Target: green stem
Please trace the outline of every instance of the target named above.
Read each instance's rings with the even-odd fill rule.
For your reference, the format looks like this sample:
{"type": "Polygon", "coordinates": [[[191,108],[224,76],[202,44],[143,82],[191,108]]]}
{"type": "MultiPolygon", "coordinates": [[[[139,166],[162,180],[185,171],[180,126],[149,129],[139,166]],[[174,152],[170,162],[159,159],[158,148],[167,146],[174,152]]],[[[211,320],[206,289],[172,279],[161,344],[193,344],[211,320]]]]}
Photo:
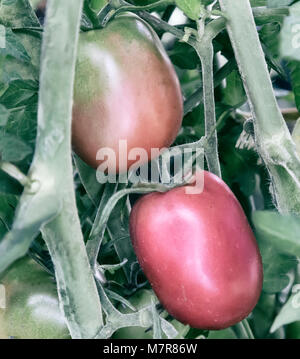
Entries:
{"type": "Polygon", "coordinates": [[[101,21],[102,26],[105,26],[108,21],[110,21],[116,16],[120,13],[125,12],[132,12],[147,11],[158,10],[156,11],[162,10],[169,6],[171,4],[173,4],[173,0],[160,0],[154,3],[142,6],[135,6],[123,0],[110,0],[109,5],[113,10],[108,13],[106,17],[102,20],[101,21]]]}
{"type": "Polygon", "coordinates": [[[214,54],[212,42],[209,38],[207,41],[198,42],[195,48],[201,61],[202,70],[203,86],[203,96],[205,119],[205,135],[208,139],[207,144],[205,151],[205,155],[209,171],[221,177],[221,171],[218,154],[218,143],[216,127],[216,117],[215,110],[214,89],[213,64],[213,58],[214,54]]]}
{"type": "Polygon", "coordinates": [[[0,162],[0,169],[6,173],[10,176],[15,179],[23,186],[25,186],[30,183],[30,182],[29,178],[20,171],[17,167],[10,163],[6,162],[0,162]]]}
{"type": "Polygon", "coordinates": [[[60,301],[72,338],[94,338],[103,323],[100,303],[96,286],[90,266],[85,248],[76,206],[73,178],[73,171],[71,157],[71,122],[73,89],[75,68],[76,51],[81,13],[82,1],[66,0],[52,0],[48,5],[42,51],[38,121],[38,129],[37,146],[33,165],[31,171],[31,177],[35,179],[35,174],[42,174],[42,164],[49,170],[48,177],[45,181],[50,182],[55,189],[55,194],[61,201],[61,210],[55,218],[43,227],[42,232],[50,252],[54,265],[60,301]],[[67,20],[64,14],[68,14],[67,20]]]}
{"type": "MultiPolygon", "coordinates": [[[[185,115],[192,111],[192,110],[198,106],[203,103],[203,87],[201,84],[201,87],[194,92],[190,97],[188,97],[184,103],[184,115],[185,115]]],[[[228,60],[228,61],[225,65],[214,74],[214,86],[215,88],[219,86],[226,77],[235,69],[236,69],[236,63],[234,58],[232,58],[228,60]]]]}
{"type": "Polygon", "coordinates": [[[222,10],[225,14],[227,19],[227,28],[237,61],[244,83],[254,121],[255,137],[259,153],[267,168],[272,180],[274,201],[278,209],[282,213],[290,213],[300,214],[300,160],[297,154],[296,149],[275,98],[271,81],[264,55],[259,39],[251,7],[248,0],[219,0],[222,10]]]}
{"type": "Polygon", "coordinates": [[[255,339],[252,332],[247,320],[248,319],[244,319],[244,320],[240,322],[233,326],[233,329],[239,340],[240,339],[255,339]]]}
{"type": "Polygon", "coordinates": [[[98,211],[87,244],[87,250],[91,265],[95,272],[97,268],[97,261],[98,255],[108,220],[112,211],[120,199],[127,195],[135,193],[136,194],[145,194],[153,192],[164,192],[170,190],[174,186],[169,186],[158,184],[146,184],[143,186],[142,184],[138,184],[138,186],[121,190],[116,193],[109,199],[104,208],[100,211],[98,211]]]}

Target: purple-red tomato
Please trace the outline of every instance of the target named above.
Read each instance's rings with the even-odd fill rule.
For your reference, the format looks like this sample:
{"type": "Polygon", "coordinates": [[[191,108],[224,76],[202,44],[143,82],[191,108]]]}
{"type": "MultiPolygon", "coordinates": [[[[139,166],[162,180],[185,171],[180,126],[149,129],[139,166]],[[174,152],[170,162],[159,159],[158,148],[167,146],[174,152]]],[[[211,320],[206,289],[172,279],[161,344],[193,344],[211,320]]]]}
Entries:
{"type": "Polygon", "coordinates": [[[137,257],[144,272],[162,304],[171,315],[180,321],[196,328],[217,330],[228,327],[240,321],[250,313],[258,301],[262,287],[263,274],[261,257],[255,238],[244,213],[238,201],[227,185],[218,177],[205,171],[204,176],[204,191],[199,194],[186,194],[186,186],[173,189],[166,193],[152,193],[141,198],[133,207],[130,219],[130,226],[131,236],[137,257]]]}
{"type": "MultiPolygon", "coordinates": [[[[111,169],[116,168],[116,172],[123,172],[136,162],[135,158],[128,159],[124,150],[120,153],[119,146],[121,140],[126,140],[128,153],[133,149],[140,148],[144,150],[147,157],[145,161],[152,159],[151,148],[161,149],[170,146],[175,139],[181,126],[183,109],[183,104],[180,86],[174,69],[158,37],[151,27],[137,16],[128,13],[119,16],[110,22],[104,29],[80,33],[74,92],[74,99],[72,133],[72,141],[75,152],[89,165],[96,168],[103,162],[111,169]],[[96,158],[97,152],[105,147],[116,155],[116,167],[113,158],[96,158]],[[119,165],[120,154],[125,157],[124,163],[119,165]]],[[[132,152],[133,157],[137,156],[132,152]]]]}

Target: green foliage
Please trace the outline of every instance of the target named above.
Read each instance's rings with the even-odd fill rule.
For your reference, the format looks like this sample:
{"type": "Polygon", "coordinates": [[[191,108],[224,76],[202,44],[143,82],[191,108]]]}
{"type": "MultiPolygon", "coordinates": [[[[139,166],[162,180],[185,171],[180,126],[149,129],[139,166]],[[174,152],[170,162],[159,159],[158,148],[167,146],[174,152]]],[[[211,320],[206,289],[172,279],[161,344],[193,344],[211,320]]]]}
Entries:
{"type": "Polygon", "coordinates": [[[204,2],[201,0],[176,0],[176,4],[190,19],[194,20],[198,20],[200,17],[200,15],[204,5],[204,2]]]}
{"type": "MultiPolygon", "coordinates": [[[[259,302],[248,320],[255,338],[273,338],[288,335],[287,325],[300,320],[299,310],[294,307],[297,292],[292,292],[300,282],[296,276],[298,260],[300,256],[300,221],[298,216],[283,216],[276,211],[269,192],[273,181],[260,158],[247,105],[247,98],[228,34],[223,28],[213,41],[215,102],[219,154],[223,178],[237,196],[248,218],[253,226],[263,259],[264,275],[263,291],[259,302]],[[218,54],[222,54],[225,65],[220,65],[218,54]]],[[[243,327],[226,329],[218,332],[196,330],[183,325],[168,315],[153,296],[149,283],[142,273],[131,244],[128,223],[131,206],[140,196],[127,184],[98,184],[95,172],[74,154],[73,165],[77,207],[86,248],[91,257],[96,253],[97,272],[105,284],[98,282],[98,289],[105,316],[107,333],[101,332],[100,336],[133,337],[227,338],[231,339],[245,337],[243,327]],[[111,213],[94,239],[93,233],[109,209],[111,213]],[[107,209],[107,205],[119,193],[124,194],[107,209]],[[100,246],[99,254],[93,245],[100,246]]],[[[0,24],[5,26],[5,47],[0,49],[0,146],[1,160],[14,163],[23,173],[28,173],[36,146],[37,108],[40,85],[40,50],[44,31],[27,0],[0,0],[0,24]]],[[[275,84],[283,80],[293,90],[288,90],[290,100],[280,98],[280,102],[289,107],[296,105],[300,112],[300,63],[299,48],[294,49],[293,44],[297,43],[293,26],[300,23],[299,3],[291,6],[292,0],[251,0],[252,7],[274,10],[290,5],[290,16],[285,16],[267,12],[257,20],[258,31],[265,57],[275,84]]],[[[0,168],[0,244],[3,239],[17,238],[16,250],[26,250],[31,246],[30,253],[48,269],[53,267],[50,256],[41,236],[32,242],[34,236],[38,235],[45,220],[50,221],[58,214],[61,204],[58,200],[60,188],[52,193],[46,191],[41,199],[33,203],[34,209],[23,208],[30,216],[26,220],[22,216],[21,228],[31,228],[30,233],[14,227],[14,217],[19,215],[16,210],[23,187],[0,168]]],[[[201,138],[205,132],[201,63],[195,49],[179,38],[163,40],[171,60],[175,66],[185,99],[185,115],[182,129],[175,144],[188,144],[201,138]]],[[[204,7],[213,1],[187,0],[177,0],[176,4],[188,17],[186,25],[194,29],[204,7]]],[[[90,7],[85,7],[81,21],[82,29],[86,31],[97,26],[97,13],[106,4],[106,0],[92,0],[84,2],[90,7]]],[[[165,25],[158,21],[156,28],[161,36],[166,30],[165,25]]],[[[136,1],[134,5],[146,5],[153,1],[136,1]]],[[[184,35],[182,25],[172,28],[184,35]]],[[[164,11],[158,11],[159,16],[167,16],[164,11]]],[[[43,184],[49,180],[47,176],[43,177],[43,184]]],[[[169,7],[169,17],[174,9],[169,7]]],[[[54,167],[50,170],[56,172],[54,167]]]]}

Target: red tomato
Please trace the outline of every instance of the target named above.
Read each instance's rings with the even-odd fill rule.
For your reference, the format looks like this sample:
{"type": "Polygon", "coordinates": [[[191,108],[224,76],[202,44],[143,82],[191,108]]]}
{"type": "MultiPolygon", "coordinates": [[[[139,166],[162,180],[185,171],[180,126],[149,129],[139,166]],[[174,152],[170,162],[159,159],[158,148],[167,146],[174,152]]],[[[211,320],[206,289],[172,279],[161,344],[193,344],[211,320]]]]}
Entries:
{"type": "Polygon", "coordinates": [[[162,304],[171,315],[180,321],[196,328],[217,330],[228,327],[240,321],[248,315],[257,303],[261,292],[263,275],[261,258],[255,238],[244,213],[238,201],[227,185],[220,178],[208,172],[204,172],[204,191],[200,194],[185,194],[187,186],[174,189],[166,193],[154,193],[144,196],[134,205],[130,219],[130,226],[131,236],[136,254],[142,268],[162,304]]]}
{"type": "Polygon", "coordinates": [[[174,69],[158,37],[151,27],[135,15],[129,14],[124,14],[111,21],[105,29],[85,32],[80,34],[74,93],[74,99],[72,133],[72,140],[75,152],[89,165],[96,168],[105,161],[111,167],[115,167],[113,162],[106,159],[96,159],[97,151],[104,148],[111,149],[116,156],[116,172],[124,172],[137,160],[127,158],[125,151],[121,151],[121,155],[126,155],[123,165],[119,166],[119,148],[120,140],[126,140],[128,151],[135,148],[143,148],[147,157],[144,163],[151,159],[151,149],[169,147],[175,139],[180,128],[182,120],[183,104],[180,86],[174,69]]]}

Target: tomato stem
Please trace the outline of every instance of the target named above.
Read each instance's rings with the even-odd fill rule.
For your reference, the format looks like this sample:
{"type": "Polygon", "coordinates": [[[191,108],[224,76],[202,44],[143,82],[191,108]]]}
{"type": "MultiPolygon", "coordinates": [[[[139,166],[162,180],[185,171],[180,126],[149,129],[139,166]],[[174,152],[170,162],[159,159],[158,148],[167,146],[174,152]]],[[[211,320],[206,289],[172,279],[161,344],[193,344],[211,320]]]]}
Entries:
{"type": "Polygon", "coordinates": [[[281,213],[290,213],[300,214],[300,159],[297,153],[296,148],[282,115],[275,97],[272,84],[262,48],[257,31],[251,7],[248,0],[219,0],[222,11],[226,14],[227,20],[227,28],[244,84],[250,105],[253,118],[255,137],[258,151],[269,172],[273,189],[271,189],[275,205],[281,213]]]}
{"type": "Polygon", "coordinates": [[[10,163],[0,161],[0,169],[6,173],[11,177],[15,179],[23,186],[25,186],[30,183],[30,179],[24,174],[14,165],[10,163]]]}

